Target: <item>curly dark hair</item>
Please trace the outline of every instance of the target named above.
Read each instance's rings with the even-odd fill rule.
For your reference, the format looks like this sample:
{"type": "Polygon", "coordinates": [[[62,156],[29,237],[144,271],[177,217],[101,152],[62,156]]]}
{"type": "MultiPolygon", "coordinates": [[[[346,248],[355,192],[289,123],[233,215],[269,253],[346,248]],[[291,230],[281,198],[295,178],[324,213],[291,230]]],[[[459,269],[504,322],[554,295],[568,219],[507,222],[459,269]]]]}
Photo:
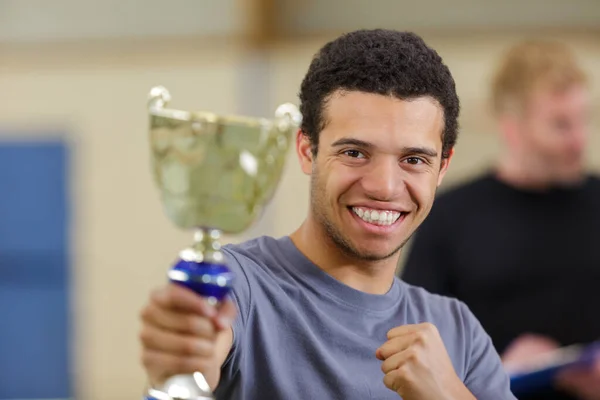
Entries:
{"type": "Polygon", "coordinates": [[[436,51],[426,45],[422,38],[414,33],[380,29],[373,30],[360,30],[348,33],[326,44],[314,57],[300,88],[300,108],[303,118],[301,128],[311,141],[313,154],[317,153],[320,132],[325,126],[324,110],[331,95],[338,90],[356,91],[393,96],[400,99],[408,99],[429,96],[438,101],[443,109],[445,122],[442,138],[443,145],[442,157],[447,158],[456,142],[458,131],[458,118],[460,107],[454,80],[448,68],[436,51]]]}

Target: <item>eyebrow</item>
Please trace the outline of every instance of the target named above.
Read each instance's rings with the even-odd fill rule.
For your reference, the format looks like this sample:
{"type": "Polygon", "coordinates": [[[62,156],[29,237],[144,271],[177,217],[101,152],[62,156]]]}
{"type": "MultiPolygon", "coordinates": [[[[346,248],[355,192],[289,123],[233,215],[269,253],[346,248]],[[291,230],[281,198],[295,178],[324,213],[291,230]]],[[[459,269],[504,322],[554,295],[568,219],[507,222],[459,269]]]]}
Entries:
{"type": "Polygon", "coordinates": [[[337,147],[351,145],[364,148],[370,148],[374,146],[370,143],[362,140],[350,138],[342,138],[332,143],[331,147],[337,147]]]}
{"type": "Polygon", "coordinates": [[[417,154],[427,156],[434,158],[438,156],[438,153],[433,149],[425,147],[407,147],[403,148],[403,153],[413,154],[417,154]]]}
{"type": "MultiPolygon", "coordinates": [[[[348,145],[355,146],[367,149],[374,147],[373,144],[362,140],[350,138],[341,138],[330,145],[333,147],[347,146],[348,145]]],[[[433,149],[426,147],[402,147],[402,153],[407,154],[413,154],[426,156],[434,158],[438,156],[438,152],[433,149]]]]}

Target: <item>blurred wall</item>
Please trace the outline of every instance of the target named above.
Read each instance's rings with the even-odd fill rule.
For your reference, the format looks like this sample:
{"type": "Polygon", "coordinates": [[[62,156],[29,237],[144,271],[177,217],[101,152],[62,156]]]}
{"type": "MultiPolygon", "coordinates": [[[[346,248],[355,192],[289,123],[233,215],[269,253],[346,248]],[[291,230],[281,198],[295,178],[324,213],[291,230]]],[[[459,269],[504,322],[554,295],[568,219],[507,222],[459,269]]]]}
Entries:
{"type": "MultiPolygon", "coordinates": [[[[205,109],[221,113],[242,112],[267,114],[280,102],[297,100],[298,87],[312,56],[329,37],[314,36],[306,39],[281,42],[268,51],[252,55],[232,41],[164,38],[125,40],[116,39],[49,43],[14,43],[0,48],[0,131],[19,132],[18,137],[39,138],[38,131],[64,131],[72,146],[73,223],[72,227],[74,290],[73,316],[75,341],[73,345],[78,399],[109,399],[120,400],[139,398],[146,382],[139,364],[138,314],[152,287],[164,282],[166,270],[179,249],[189,242],[189,235],[173,228],[163,215],[149,171],[147,132],[146,95],[153,85],[164,84],[173,94],[172,108],[205,109]]],[[[499,150],[493,123],[486,114],[487,85],[490,69],[502,50],[522,34],[489,33],[438,33],[422,34],[442,55],[454,73],[463,106],[459,144],[446,184],[452,184],[482,171],[499,150]]],[[[233,241],[260,234],[285,235],[302,223],[308,204],[308,178],[300,173],[294,153],[290,151],[290,158],[280,187],[266,217],[252,230],[243,236],[226,239],[233,241]]],[[[596,85],[594,91],[595,110],[600,109],[600,36],[596,33],[543,33],[567,40],[574,46],[596,85]]],[[[596,117],[590,148],[590,164],[595,169],[600,167],[599,124],[596,117]]]]}
{"type": "Polygon", "coordinates": [[[0,69],[0,89],[2,96],[0,111],[0,130],[20,132],[17,136],[38,139],[38,131],[65,131],[72,146],[73,223],[72,227],[74,291],[73,313],[75,341],[73,345],[78,399],[124,399],[141,397],[144,381],[138,362],[139,356],[137,340],[138,312],[151,287],[163,281],[166,268],[182,247],[188,244],[190,236],[173,229],[164,217],[150,176],[147,127],[146,97],[152,85],[161,84],[171,89],[174,97],[173,106],[211,110],[226,113],[236,109],[235,73],[238,64],[236,51],[226,46],[195,46],[170,43],[160,50],[154,50],[159,45],[136,46],[135,55],[115,50],[116,43],[107,50],[97,46],[82,45],[28,48],[3,53],[0,69]]]}

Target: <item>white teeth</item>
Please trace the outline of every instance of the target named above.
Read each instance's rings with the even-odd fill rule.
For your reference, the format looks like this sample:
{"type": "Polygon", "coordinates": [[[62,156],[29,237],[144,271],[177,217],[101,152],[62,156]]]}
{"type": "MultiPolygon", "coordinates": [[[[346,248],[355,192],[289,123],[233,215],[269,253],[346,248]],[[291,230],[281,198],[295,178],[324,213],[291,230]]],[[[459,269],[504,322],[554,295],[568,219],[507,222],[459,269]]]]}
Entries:
{"type": "Polygon", "coordinates": [[[401,215],[401,213],[394,211],[386,211],[367,209],[362,208],[358,207],[353,207],[352,209],[355,214],[365,221],[377,225],[390,225],[395,222],[401,215]]]}

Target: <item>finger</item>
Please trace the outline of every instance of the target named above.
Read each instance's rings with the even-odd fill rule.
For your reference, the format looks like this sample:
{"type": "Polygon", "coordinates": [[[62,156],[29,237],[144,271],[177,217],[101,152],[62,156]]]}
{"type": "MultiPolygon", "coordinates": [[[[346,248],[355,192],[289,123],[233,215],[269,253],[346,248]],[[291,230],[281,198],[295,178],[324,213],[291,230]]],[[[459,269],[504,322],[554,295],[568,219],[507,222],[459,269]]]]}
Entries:
{"type": "Polygon", "coordinates": [[[169,377],[178,374],[190,374],[196,372],[205,372],[211,367],[211,359],[196,357],[183,357],[158,351],[150,350],[145,350],[142,355],[142,363],[150,375],[151,382],[159,382],[163,381],[169,377]]]}
{"type": "Polygon", "coordinates": [[[395,354],[403,351],[416,344],[420,343],[424,340],[422,334],[418,331],[402,336],[398,336],[391,339],[386,342],[377,350],[376,354],[377,358],[381,360],[385,360],[391,356],[395,354]]]}
{"type": "Polygon", "coordinates": [[[212,357],[214,353],[214,341],[203,338],[177,334],[148,325],[145,325],[140,333],[140,339],[145,349],[158,351],[175,355],[197,357],[212,357]]]}
{"type": "Polygon", "coordinates": [[[410,377],[409,372],[407,368],[401,367],[402,368],[395,369],[385,374],[383,381],[386,387],[393,391],[397,393],[401,393],[405,391],[404,388],[408,386],[410,377]]]}
{"type": "Polygon", "coordinates": [[[412,347],[405,350],[392,355],[385,360],[381,365],[381,369],[384,374],[386,374],[416,360],[417,358],[417,350],[412,347]]]}
{"type": "Polygon", "coordinates": [[[197,294],[188,288],[176,283],[171,283],[152,293],[151,301],[164,308],[173,309],[183,312],[190,312],[207,317],[211,318],[215,316],[217,312],[213,305],[208,304],[207,300],[197,294]]]}
{"type": "Polygon", "coordinates": [[[430,332],[437,331],[437,328],[432,323],[424,322],[426,323],[404,325],[391,329],[387,334],[388,339],[409,334],[416,332],[430,332]]]}
{"type": "Polygon", "coordinates": [[[224,330],[230,328],[233,322],[237,315],[237,308],[234,302],[229,297],[219,305],[218,313],[214,319],[214,322],[218,330],[224,330]]]}
{"type": "Polygon", "coordinates": [[[212,339],[216,336],[216,328],[213,322],[206,318],[190,313],[184,313],[176,311],[172,311],[158,306],[154,303],[150,303],[141,313],[141,318],[145,323],[165,330],[212,339]]]}

